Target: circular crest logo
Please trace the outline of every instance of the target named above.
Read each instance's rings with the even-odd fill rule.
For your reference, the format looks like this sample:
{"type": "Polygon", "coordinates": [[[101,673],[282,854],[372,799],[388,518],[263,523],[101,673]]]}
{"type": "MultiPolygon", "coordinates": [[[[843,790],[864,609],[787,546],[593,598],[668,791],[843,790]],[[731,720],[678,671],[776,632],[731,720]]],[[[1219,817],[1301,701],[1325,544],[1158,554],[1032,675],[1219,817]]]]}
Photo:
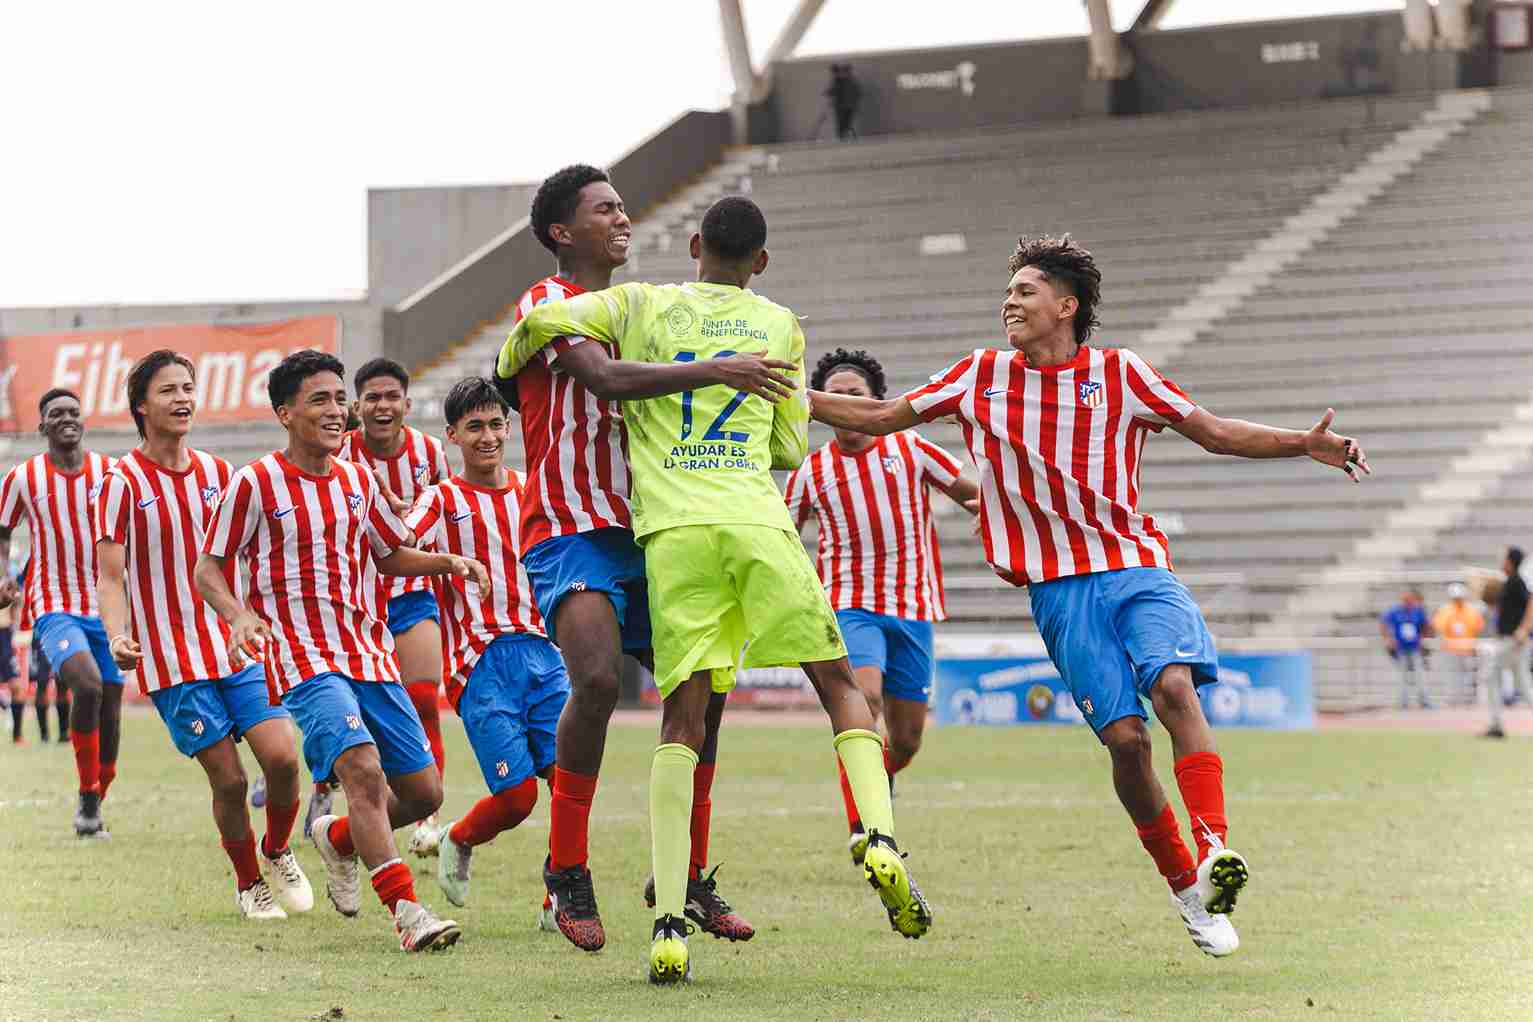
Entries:
{"type": "Polygon", "coordinates": [[[1040,683],[1030,687],[1026,695],[1026,705],[1031,716],[1037,720],[1042,720],[1048,715],[1054,705],[1054,697],[1053,690],[1048,686],[1040,683]]]}
{"type": "Polygon", "coordinates": [[[690,333],[696,325],[696,317],[692,310],[682,303],[676,303],[664,315],[667,325],[673,335],[684,336],[690,333]]]}

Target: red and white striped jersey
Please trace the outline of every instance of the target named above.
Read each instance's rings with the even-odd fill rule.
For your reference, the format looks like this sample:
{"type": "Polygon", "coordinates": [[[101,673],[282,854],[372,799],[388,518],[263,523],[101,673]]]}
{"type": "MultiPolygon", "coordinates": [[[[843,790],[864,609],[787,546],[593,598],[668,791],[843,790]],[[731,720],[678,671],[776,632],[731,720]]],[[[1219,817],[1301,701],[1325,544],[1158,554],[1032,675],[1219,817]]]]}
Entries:
{"type": "Polygon", "coordinates": [[[485,565],[491,579],[491,590],[469,592],[466,579],[442,576],[433,580],[444,615],[444,664],[449,700],[455,705],[482,651],[500,635],[522,633],[547,637],[525,572],[518,559],[520,504],[525,482],[518,472],[510,471],[509,484],[501,490],[479,487],[457,476],[427,489],[405,519],[421,548],[472,558],[485,565]]]}
{"type": "Polygon", "coordinates": [[[25,596],[31,622],[48,613],[58,612],[87,617],[100,616],[96,592],[97,566],[92,506],[115,459],[87,450],[81,470],[70,475],[56,469],[44,452],[14,467],[0,483],[0,527],[15,529],[25,515],[28,521],[32,545],[32,565],[25,596]]]}
{"type": "MultiPolygon", "coordinates": [[[[520,550],[525,551],[544,539],[609,527],[630,528],[627,440],[620,402],[602,400],[557,368],[558,355],[578,343],[600,343],[584,338],[558,338],[518,373],[517,382],[527,472],[520,522],[520,550]]],[[[516,311],[517,322],[535,306],[585,293],[579,286],[553,275],[532,286],[521,298],[516,311]]]]}
{"type": "MultiPolygon", "coordinates": [[[[231,466],[221,458],[196,450],[190,451],[191,466],[181,473],[164,468],[136,448],[118,462],[108,475],[95,511],[97,539],[126,547],[125,581],[132,636],[145,655],[137,672],[140,690],[146,693],[187,682],[226,678],[235,672],[227,644],[229,628],[201,597],[192,581],[193,569],[214,511],[232,476],[231,466]]],[[[240,596],[236,572],[230,572],[231,587],[240,596]]]]}
{"type": "MultiPolygon", "coordinates": [[[[408,505],[413,505],[425,489],[449,477],[451,473],[444,447],[440,440],[407,425],[403,427],[404,442],[399,453],[388,459],[377,458],[367,449],[360,429],[345,434],[335,458],[365,465],[369,470],[381,469],[393,494],[408,505]]],[[[384,577],[379,580],[387,600],[411,591],[424,591],[431,588],[432,580],[427,577],[384,577]]]]}
{"type": "Polygon", "coordinates": [[[1145,435],[1184,419],[1197,409],[1193,401],[1131,350],[1083,347],[1071,362],[1042,368],[1028,367],[1021,352],[980,348],[905,397],[923,421],[955,416],[980,475],[981,529],[986,557],[1000,577],[1016,585],[1107,570],[1145,566],[1170,567],[1168,542],[1151,517],[1137,512],[1139,464],[1145,435]]]}
{"type": "Polygon", "coordinates": [[[270,628],[274,637],[265,654],[267,680],[273,699],[305,680],[334,671],[357,681],[400,681],[392,639],[383,621],[373,558],[382,558],[412,539],[408,529],[382,498],[376,480],[359,464],[331,459],[329,475],[317,476],[302,471],[277,451],[236,471],[207,531],[203,551],[221,558],[243,557],[249,571],[249,606],[270,628]]]}
{"type": "Polygon", "coordinates": [[[916,621],[940,621],[946,618],[939,548],[931,513],[930,488],[950,486],[961,474],[961,463],[945,451],[910,430],[879,438],[868,448],[849,455],[832,440],[815,452],[787,478],[786,501],[796,524],[800,529],[812,514],[817,518],[819,530],[817,567],[834,609],[859,609],[916,621]]]}

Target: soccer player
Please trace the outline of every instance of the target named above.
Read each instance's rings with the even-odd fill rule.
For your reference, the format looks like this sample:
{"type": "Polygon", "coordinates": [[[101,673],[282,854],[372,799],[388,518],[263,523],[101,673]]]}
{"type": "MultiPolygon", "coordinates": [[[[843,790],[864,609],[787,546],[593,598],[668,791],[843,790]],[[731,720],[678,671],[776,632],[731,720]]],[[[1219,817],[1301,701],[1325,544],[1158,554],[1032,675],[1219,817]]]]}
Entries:
{"type": "MultiPolygon", "coordinates": [[[[570,675],[571,693],[560,718],[551,786],[549,859],[545,866],[546,898],[538,925],[557,929],[578,947],[595,952],[605,941],[588,863],[588,820],[603,756],[608,723],[618,700],[624,652],[649,661],[650,617],[643,555],[633,538],[629,500],[628,441],[620,402],[719,383],[763,395],[778,365],[750,354],[708,362],[659,366],[617,360],[607,344],[573,335],[549,346],[518,372],[496,370],[495,381],[520,413],[527,471],[521,506],[520,551],[549,639],[559,644],[570,675]]],[[[531,221],[536,238],[557,258],[559,272],[531,286],[517,304],[518,319],[538,305],[610,286],[613,272],[627,261],[632,228],[621,199],[603,171],[573,164],[543,181],[532,202],[531,221]]],[[[691,900],[701,907],[694,916],[706,932],[731,939],[747,939],[753,930],[728,907],[701,869],[706,862],[714,762],[710,757],[694,776],[691,900]]],[[[709,704],[706,755],[713,756],[725,696],[709,704]]]]}
{"type": "MultiPolygon", "coordinates": [[[[629,405],[635,534],[644,545],[654,639],[656,685],[664,698],[660,745],[653,756],[651,779],[651,827],[656,899],[650,963],[651,982],[672,984],[690,976],[685,919],[692,793],[712,690],[732,684],[737,654],[743,648],[743,666],[802,664],[831,719],[835,744],[869,833],[863,872],[885,905],[893,929],[908,937],[921,937],[932,923],[929,907],[910,879],[894,841],[892,808],[879,737],[866,699],[857,687],[835,619],[769,471],[799,467],[807,452],[807,408],[801,393],[788,400],[762,401],[734,388],[710,386],[629,405]]],[[[731,195],[712,204],[690,246],[699,264],[699,283],[684,285],[627,284],[529,311],[501,351],[502,367],[513,370],[533,350],[557,337],[584,336],[615,346],[625,360],[694,364],[732,356],[740,347],[765,348],[772,358],[803,374],[804,338],[793,313],[744,288],[767,264],[765,217],[751,200],[731,195]]]]}
{"type": "MultiPolygon", "coordinates": [[[[73,824],[78,837],[107,836],[99,807],[117,772],[123,678],[111,656],[107,634],[99,616],[96,589],[97,564],[91,511],[113,459],[83,449],[84,427],[79,397],[71,391],[57,387],[46,392],[39,401],[40,431],[47,440],[48,450],[14,467],[0,484],[0,564],[10,564],[10,536],[25,515],[32,540],[32,565],[24,597],[40,649],[61,685],[72,692],[71,733],[77,769],[79,797],[73,824]]],[[[16,583],[8,577],[0,582],[0,606],[10,606],[19,595],[16,583]]]]}
{"type": "Polygon", "coordinates": [[[1287,430],[1213,416],[1129,350],[1089,347],[1102,280],[1091,254],[1068,237],[1021,238],[1010,260],[1011,276],[1000,312],[1010,350],[978,349],[905,396],[882,400],[812,391],[813,415],[835,428],[886,436],[939,418],[956,417],[980,477],[980,529],[987,559],[1001,579],[1029,589],[1034,616],[1054,663],[1088,723],[1110,753],[1114,786],[1197,946],[1214,957],[1234,953],[1239,940],[1227,917],[1249,876],[1244,858],[1225,846],[1227,827],[1221,762],[1195,688],[1217,680],[1217,656],[1199,608],[1169,567],[1168,541],[1152,519],[1137,510],[1139,457],[1145,436],[1169,426],[1211,452],[1254,458],[1307,457],[1355,476],[1370,469],[1358,443],[1330,431],[1331,409],[1308,431],[1287,430]],[[1176,778],[1191,824],[1199,859],[1194,862],[1151,763],[1151,747],[1140,697],[1148,698],[1172,739],[1176,778]]]}
{"type": "MultiPolygon", "coordinates": [[[[442,442],[405,424],[411,408],[408,373],[397,361],[379,357],[364,364],[353,376],[360,427],[345,434],[337,458],[365,465],[375,476],[395,513],[402,516],[428,486],[441,482],[451,474],[442,442]]],[[[443,646],[436,599],[428,579],[398,577],[385,581],[386,619],[406,689],[426,732],[439,774],[444,770],[445,758],[438,704],[443,669],[443,646]]],[[[419,822],[409,838],[408,849],[419,857],[436,854],[437,829],[434,817],[419,822]]]]}
{"type": "Polygon", "coordinates": [[[341,443],[347,403],[343,364],[332,355],[306,349],[289,355],[270,371],[267,388],[278,422],[288,431],[288,446],[236,471],[211,521],[193,577],[204,598],[230,627],[231,647],[263,650],[270,698],[283,702],[302,732],[304,757],[315,780],[340,782],[350,815],[317,819],[310,835],[327,868],[329,898],[341,914],[354,917],[360,909],[357,860],[366,865],[375,891],[394,921],[402,950],[419,951],[452,945],[461,933],[455,921],[439,919],[416,899],[412,874],[397,853],[391,830],[429,816],[441,804],[442,788],[426,736],[400,681],[388,629],[377,616],[377,570],[388,576],[457,575],[486,586],[484,568],[471,560],[412,549],[409,531],[382,496],[376,479],[359,465],[334,459],[341,443]],[[237,598],[228,581],[237,555],[250,571],[249,607],[237,598]]]}
{"type": "Polygon", "coordinates": [[[427,488],[406,519],[421,549],[445,551],[481,562],[491,575],[489,588],[470,590],[461,580],[447,579],[435,584],[446,618],[449,699],[460,716],[490,792],[461,819],[440,829],[437,878],[450,903],[461,906],[467,902],[472,850],[522,822],[537,804],[537,777],[547,775],[555,758],[555,727],[569,693],[568,676],[558,650],[547,639],[516,551],[522,478],[503,464],[509,430],[509,406],[490,380],[470,377],[455,384],[444,401],[448,441],[460,448],[464,472],[427,488]]]}
{"type": "Polygon", "coordinates": [[[3,694],[12,719],[12,742],[17,745],[24,744],[22,727],[26,709],[25,690],[26,682],[18,673],[14,651],[12,625],[14,614],[10,607],[0,608],[0,694],[3,694]]]}
{"type": "Polygon", "coordinates": [[[127,380],[128,403],[142,443],[117,462],[108,475],[95,509],[101,614],[116,664],[123,670],[136,670],[141,691],[152,699],[178,750],[202,765],[211,787],[214,822],[236,873],[236,906],[247,919],[278,919],[313,908],[313,891],[288,843],[299,808],[299,773],[290,714],[268,700],[263,668],[229,647],[229,628],[198,595],[191,576],[209,519],[233,472],[228,462],[187,445],[197,405],[195,371],[190,359],[162,348],[143,357],[132,367],[127,380]],[[247,782],[235,742],[246,742],[268,782],[267,825],[259,850],[273,881],[270,887],[264,878],[245,800],[247,782]]]}
{"type": "MultiPolygon", "coordinates": [[[[966,510],[977,510],[977,485],[961,476],[962,465],[951,455],[912,430],[882,438],[839,429],[833,438],[788,477],[785,494],[790,514],[799,530],[812,515],[818,523],[818,575],[829,594],[856,679],[885,734],[884,763],[891,780],[912,761],[920,746],[926,720],[933,670],[933,622],[946,618],[937,534],[931,516],[931,489],[941,490],[966,510]]],[[[812,389],[882,399],[886,391],[883,366],[865,351],[838,348],[819,359],[811,378],[812,389]]],[[[867,839],[843,768],[839,780],[850,831],[848,847],[855,865],[862,865],[867,839]]]]}

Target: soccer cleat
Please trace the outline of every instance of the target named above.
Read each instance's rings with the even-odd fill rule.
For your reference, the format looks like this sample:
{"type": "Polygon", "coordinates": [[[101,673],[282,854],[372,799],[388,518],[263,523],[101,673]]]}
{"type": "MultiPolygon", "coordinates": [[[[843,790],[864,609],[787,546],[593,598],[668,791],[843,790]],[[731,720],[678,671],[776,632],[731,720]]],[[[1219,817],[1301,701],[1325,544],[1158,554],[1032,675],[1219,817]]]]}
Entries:
{"type": "Polygon", "coordinates": [[[84,838],[109,836],[100,813],[100,794],[94,791],[80,793],[77,811],[72,821],[77,837],[84,838]]]}
{"type": "Polygon", "coordinates": [[[429,909],[419,903],[401,899],[395,906],[394,917],[402,951],[424,951],[445,949],[456,943],[461,936],[461,929],[455,921],[437,918],[429,909]]]}
{"type": "Polygon", "coordinates": [[[1504,729],[1499,725],[1493,725],[1484,732],[1483,737],[1490,738],[1502,739],[1506,737],[1504,729]]]}
{"type": "Polygon", "coordinates": [[[1226,915],[1234,911],[1238,895],[1250,878],[1247,864],[1241,855],[1227,848],[1217,847],[1199,864],[1195,886],[1202,902],[1212,915],[1226,915]]]}
{"type": "Polygon", "coordinates": [[[649,981],[653,984],[669,984],[691,981],[691,972],[687,941],[687,936],[690,926],[685,920],[668,914],[655,921],[650,956],[649,981]]]}
{"type": "Polygon", "coordinates": [[[433,815],[417,823],[407,844],[408,851],[418,857],[433,857],[438,855],[442,832],[436,823],[436,819],[433,815]]]}
{"type": "MultiPolygon", "coordinates": [[[[724,898],[717,893],[717,864],[705,877],[688,878],[685,914],[699,929],[718,938],[733,941],[749,941],[754,935],[754,928],[733,910],[724,898]]],[[[653,875],[645,885],[644,898],[647,907],[654,908],[656,899],[653,875]]]]}
{"type": "Polygon", "coordinates": [[[276,900],[286,912],[293,914],[305,913],[313,908],[314,900],[312,888],[308,879],[300,866],[293,850],[289,847],[281,852],[274,858],[266,860],[269,867],[276,900]]]}
{"type": "Polygon", "coordinates": [[[265,880],[260,879],[246,889],[236,891],[236,904],[241,913],[246,919],[259,920],[278,920],[287,918],[287,913],[274,901],[272,892],[265,880]]]}
{"type": "Polygon", "coordinates": [[[858,829],[851,832],[847,842],[847,849],[851,856],[854,866],[863,866],[868,843],[868,838],[865,831],[858,829]]]}
{"type": "Polygon", "coordinates": [[[874,830],[869,832],[868,843],[863,863],[864,877],[878,894],[887,911],[892,928],[903,936],[916,940],[928,932],[932,924],[932,914],[928,903],[909,875],[894,840],[874,830]]]}
{"type": "Polygon", "coordinates": [[[267,783],[264,775],[257,777],[253,783],[250,792],[249,800],[252,807],[259,809],[265,807],[267,800],[267,783]]]}
{"type": "Polygon", "coordinates": [[[356,855],[342,856],[330,842],[328,832],[337,817],[325,815],[314,820],[310,838],[324,863],[327,874],[327,895],[338,912],[348,917],[355,917],[360,910],[360,890],[358,872],[358,860],[356,855]]]}
{"type": "Polygon", "coordinates": [[[456,843],[449,835],[450,826],[440,828],[439,839],[440,856],[436,871],[437,881],[448,901],[455,906],[463,907],[466,903],[470,885],[470,866],[473,847],[456,843]]]}
{"type": "Polygon", "coordinates": [[[310,838],[312,834],[312,827],[315,821],[324,816],[331,815],[333,806],[333,793],[331,789],[327,788],[322,791],[316,790],[311,796],[304,820],[303,833],[305,838],[310,838]]]}
{"type": "Polygon", "coordinates": [[[1223,957],[1232,954],[1239,946],[1239,937],[1226,915],[1209,913],[1198,891],[1198,885],[1194,884],[1180,892],[1170,894],[1172,902],[1177,908],[1186,928],[1194,943],[1205,953],[1214,957],[1223,957]]]}
{"type": "Polygon", "coordinates": [[[586,866],[578,865],[556,873],[551,870],[549,860],[545,858],[544,879],[549,901],[545,913],[551,912],[557,929],[570,941],[583,950],[594,952],[601,949],[605,942],[605,933],[598,913],[591,874],[586,866]]]}

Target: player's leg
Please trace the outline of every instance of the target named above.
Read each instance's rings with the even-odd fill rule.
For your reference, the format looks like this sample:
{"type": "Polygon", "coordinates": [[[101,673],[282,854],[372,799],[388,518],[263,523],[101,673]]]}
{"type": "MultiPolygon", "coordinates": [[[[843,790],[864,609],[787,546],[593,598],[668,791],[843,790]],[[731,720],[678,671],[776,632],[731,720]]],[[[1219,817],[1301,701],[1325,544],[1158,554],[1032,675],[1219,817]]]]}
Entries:
{"type": "MultiPolygon", "coordinates": [[[[390,600],[388,604],[388,626],[394,638],[396,656],[406,691],[426,734],[439,775],[445,766],[445,749],[442,736],[439,704],[442,667],[442,642],[434,594],[428,591],[415,591],[390,600]]],[[[436,855],[437,826],[434,817],[418,822],[409,839],[408,849],[418,856],[436,855]]]]}
{"type": "Polygon", "coordinates": [[[1529,648],[1527,643],[1512,641],[1511,645],[1510,664],[1515,692],[1525,706],[1533,704],[1533,678],[1530,674],[1529,648]]]}
{"type": "MultiPolygon", "coordinates": [[[[883,702],[884,671],[888,654],[885,632],[876,624],[876,615],[860,609],[837,610],[836,618],[844,640],[857,685],[863,693],[876,724],[881,718],[883,702]]],[[[867,842],[866,834],[845,769],[838,756],[837,762],[838,776],[850,836],[847,846],[855,865],[862,865],[867,842]]]]}
{"type": "Polygon", "coordinates": [[[12,739],[14,744],[22,744],[24,740],[23,735],[23,725],[25,717],[27,704],[25,682],[18,677],[14,677],[6,684],[9,692],[12,721],[12,739]]]}
{"type": "Polygon", "coordinates": [[[79,803],[74,822],[78,837],[95,836],[105,831],[100,811],[101,733],[102,676],[86,637],[73,616],[60,613],[42,615],[37,621],[38,643],[61,687],[67,687],[72,695],[70,740],[74,748],[78,779],[79,803]]]}
{"type": "Polygon", "coordinates": [[[102,687],[99,715],[100,751],[100,767],[99,774],[100,798],[104,802],[117,774],[117,764],[121,735],[121,712],[125,680],[111,655],[109,638],[102,620],[96,617],[74,618],[84,636],[95,664],[102,687]]]}
{"type": "Polygon", "coordinates": [[[653,756],[650,783],[650,812],[653,874],[655,879],[654,923],[650,961],[650,982],[676,983],[690,976],[690,962],[685,939],[685,922],[690,851],[690,820],[693,798],[694,774],[706,736],[706,719],[712,692],[712,669],[698,670],[664,694],[660,742],[653,756]]]}
{"type": "Polygon", "coordinates": [[[247,744],[260,767],[267,794],[264,804],[266,827],[259,849],[269,868],[277,901],[290,913],[308,912],[313,906],[313,891],[289,844],[300,806],[301,777],[292,718],[284,707],[270,705],[263,667],[254,664],[219,683],[219,693],[236,731],[247,744]]]}
{"type": "Polygon", "coordinates": [[[1495,640],[1494,649],[1486,659],[1482,680],[1489,717],[1489,727],[1485,733],[1487,737],[1504,737],[1503,718],[1504,711],[1503,682],[1505,670],[1515,669],[1511,658],[1518,650],[1511,637],[1500,637],[1495,640]]]}
{"type": "Polygon", "coordinates": [[[890,616],[881,621],[888,650],[881,704],[886,738],[886,767],[891,779],[908,766],[920,749],[925,727],[933,673],[933,628],[930,622],[906,620],[890,616]]]}
{"type": "MultiPolygon", "coordinates": [[[[46,667],[36,667],[32,665],[37,661],[46,663],[34,642],[29,658],[29,671],[34,687],[34,707],[41,742],[46,743],[50,740],[50,733],[48,713],[50,704],[48,697],[51,679],[46,667]]],[[[67,724],[61,721],[60,732],[61,737],[67,738],[67,724]]]]}

